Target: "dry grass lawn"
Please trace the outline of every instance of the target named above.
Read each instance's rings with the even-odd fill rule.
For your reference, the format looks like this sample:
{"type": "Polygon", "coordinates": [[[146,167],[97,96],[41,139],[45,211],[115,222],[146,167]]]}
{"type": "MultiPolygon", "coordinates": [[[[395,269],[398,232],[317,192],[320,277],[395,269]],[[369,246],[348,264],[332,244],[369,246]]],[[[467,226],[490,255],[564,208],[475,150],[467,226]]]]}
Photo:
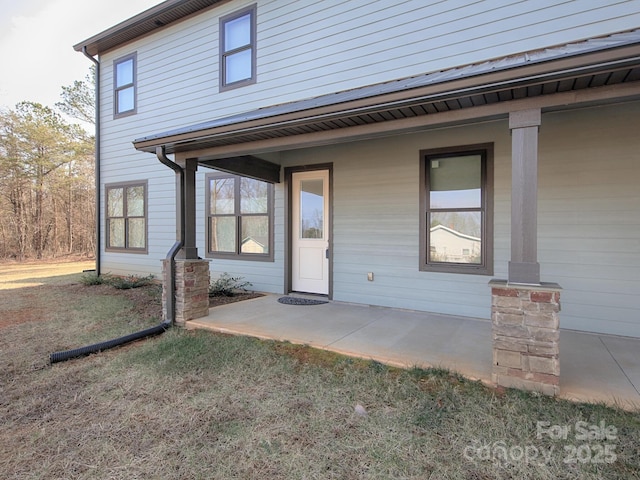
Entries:
{"type": "Polygon", "coordinates": [[[86,286],[78,282],[85,265],[68,265],[45,273],[34,266],[8,269],[0,265],[0,460],[1,479],[566,479],[640,479],[640,414],[597,405],[577,404],[510,390],[494,390],[441,370],[401,370],[291,344],[173,329],[158,337],[88,357],[48,366],[48,354],[136,331],[159,323],[160,298],[157,286],[118,291],[106,285],[86,286]]]}

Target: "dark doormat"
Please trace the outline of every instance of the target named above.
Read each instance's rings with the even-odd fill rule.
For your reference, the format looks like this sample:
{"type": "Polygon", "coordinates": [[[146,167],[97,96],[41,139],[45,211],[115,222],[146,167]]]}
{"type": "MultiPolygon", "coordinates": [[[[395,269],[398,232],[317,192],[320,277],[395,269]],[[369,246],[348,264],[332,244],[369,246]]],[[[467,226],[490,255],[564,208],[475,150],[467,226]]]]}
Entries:
{"type": "Polygon", "coordinates": [[[329,302],[324,300],[319,300],[289,296],[279,297],[278,302],[287,305],[316,305],[325,304],[329,302]]]}

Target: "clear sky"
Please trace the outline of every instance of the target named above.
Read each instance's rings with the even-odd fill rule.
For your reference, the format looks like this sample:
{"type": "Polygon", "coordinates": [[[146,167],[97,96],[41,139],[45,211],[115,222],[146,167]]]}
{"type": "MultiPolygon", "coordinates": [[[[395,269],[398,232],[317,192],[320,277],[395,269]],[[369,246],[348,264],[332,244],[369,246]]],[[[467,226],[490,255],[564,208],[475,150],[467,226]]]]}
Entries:
{"type": "Polygon", "coordinates": [[[0,108],[13,108],[19,101],[33,101],[52,107],[59,101],[62,86],[72,85],[75,80],[83,80],[89,71],[92,62],[81,53],[72,49],[74,45],[162,2],[162,0],[0,0],[0,60],[2,67],[0,71],[0,108]]]}

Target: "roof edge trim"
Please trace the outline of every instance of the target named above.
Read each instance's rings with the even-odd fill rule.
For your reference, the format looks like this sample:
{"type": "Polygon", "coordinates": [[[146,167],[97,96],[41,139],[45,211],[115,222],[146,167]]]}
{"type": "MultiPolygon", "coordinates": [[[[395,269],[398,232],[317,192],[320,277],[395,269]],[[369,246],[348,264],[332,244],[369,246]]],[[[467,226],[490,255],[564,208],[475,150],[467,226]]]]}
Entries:
{"type": "Polygon", "coordinates": [[[505,58],[475,65],[458,67],[417,77],[362,87],[355,89],[258,109],[172,130],[137,138],[133,142],[136,149],[145,151],[155,145],[187,142],[196,138],[210,136],[219,133],[286,124],[312,118],[329,118],[333,115],[365,110],[381,106],[398,105],[421,97],[425,99],[446,99],[453,95],[468,94],[483,90],[539,80],[562,74],[578,75],[597,68],[610,68],[630,62],[640,64],[640,30],[636,30],[636,42],[626,42],[607,48],[582,50],[563,55],[550,55],[546,58],[529,59],[530,53],[521,53],[516,62],[504,64],[505,58]],[[618,55],[611,55],[614,50],[618,55]]]}
{"type": "Polygon", "coordinates": [[[85,46],[88,53],[93,56],[123,44],[134,40],[172,23],[176,22],[193,14],[219,3],[222,0],[167,0],[162,2],[87,39],[74,45],[74,50],[81,52],[85,46]],[[165,18],[160,22],[159,17],[165,18]]]}

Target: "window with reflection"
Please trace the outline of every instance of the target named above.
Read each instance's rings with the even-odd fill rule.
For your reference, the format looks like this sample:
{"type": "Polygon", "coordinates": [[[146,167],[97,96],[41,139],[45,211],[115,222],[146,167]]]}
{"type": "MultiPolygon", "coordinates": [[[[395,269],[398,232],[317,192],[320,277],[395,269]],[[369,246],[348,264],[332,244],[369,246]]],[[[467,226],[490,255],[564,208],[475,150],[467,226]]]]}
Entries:
{"type": "Polygon", "coordinates": [[[492,252],[493,248],[492,233],[492,145],[483,145],[421,152],[422,201],[421,256],[421,270],[468,273],[492,274],[492,252]]]}
{"type": "Polygon", "coordinates": [[[221,18],[220,23],[220,86],[223,90],[242,86],[256,82],[256,6],[253,5],[244,9],[221,18]]]}
{"type": "Polygon", "coordinates": [[[136,53],[123,57],[114,61],[114,117],[117,118],[123,116],[134,114],[136,111],[136,68],[137,58],[136,53]]]}
{"type": "Polygon", "coordinates": [[[226,174],[211,174],[206,177],[207,213],[207,252],[209,256],[228,258],[236,257],[248,259],[273,260],[273,251],[272,219],[273,215],[273,186],[269,183],[249,178],[226,174]]]}
{"type": "Polygon", "coordinates": [[[147,253],[147,227],[146,192],[147,186],[146,182],[129,182],[124,184],[111,184],[106,186],[106,251],[127,251],[135,253],[147,253]]]}
{"type": "Polygon", "coordinates": [[[324,239],[324,233],[324,185],[322,179],[314,179],[312,180],[302,180],[300,187],[300,239],[324,239]]]}

